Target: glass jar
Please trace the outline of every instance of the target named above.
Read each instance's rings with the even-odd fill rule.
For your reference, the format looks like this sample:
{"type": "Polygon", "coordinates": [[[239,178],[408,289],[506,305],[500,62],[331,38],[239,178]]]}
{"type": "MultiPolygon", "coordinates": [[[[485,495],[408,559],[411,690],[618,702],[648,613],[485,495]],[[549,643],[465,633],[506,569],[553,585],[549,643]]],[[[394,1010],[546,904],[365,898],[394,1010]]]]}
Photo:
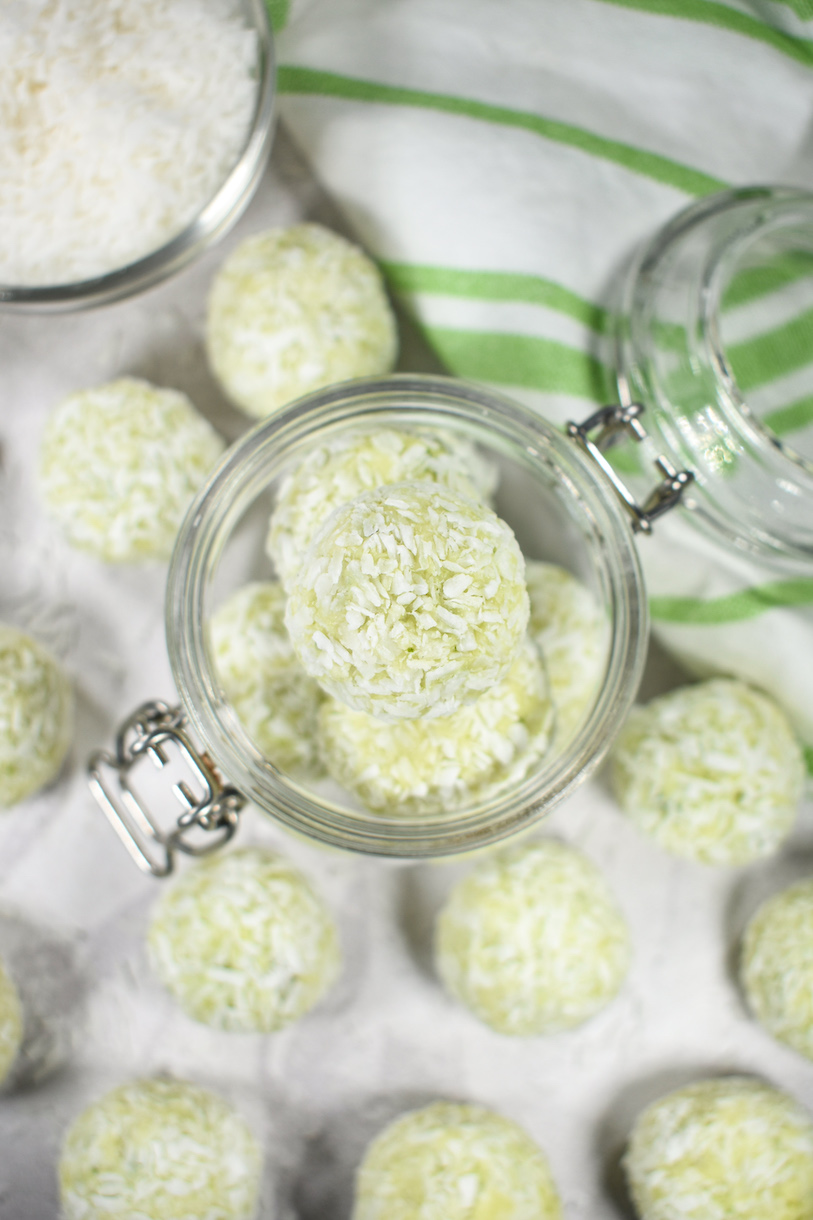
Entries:
{"type": "MultiPolygon", "coordinates": [[[[425,858],[469,851],[492,844],[532,826],[592,773],[603,759],[635,695],[645,657],[648,629],[646,601],[628,510],[582,447],[544,422],[533,411],[481,389],[445,378],[397,376],[342,384],[311,395],[254,428],[231,449],[189,511],[176,542],[167,585],[166,632],[173,677],[194,738],[204,745],[203,764],[185,735],[180,750],[193,772],[193,788],[204,788],[203,800],[193,801],[187,784],[187,828],[215,830],[213,844],[230,835],[243,796],[293,831],[336,848],[388,857],[425,858]],[[207,626],[219,606],[242,584],[272,576],[262,547],[281,474],[316,444],[360,429],[436,427],[471,441],[500,471],[494,509],[511,525],[526,558],[551,561],[566,568],[589,588],[606,618],[604,669],[593,702],[570,734],[555,741],[526,777],[471,807],[452,813],[388,816],[370,812],[332,785],[300,782],[275,767],[250,739],[224,692],[212,661],[207,626]],[[208,763],[234,787],[211,796],[218,779],[207,773],[208,763]]],[[[181,827],[168,845],[134,794],[129,768],[148,751],[160,762],[182,719],[160,705],[135,716],[120,734],[115,758],[100,755],[93,763],[94,791],[138,863],[156,873],[170,871],[174,848],[196,852],[181,827]],[[124,809],[104,776],[105,766],[115,768],[126,792],[124,809]]]]}
{"type": "Polygon", "coordinates": [[[694,472],[694,481],[681,502],[688,520],[720,543],[772,566],[809,573],[813,559],[813,193],[781,187],[748,187],[715,194],[685,209],[659,232],[636,259],[623,285],[615,358],[620,402],[644,404],[649,447],[694,472]]]}

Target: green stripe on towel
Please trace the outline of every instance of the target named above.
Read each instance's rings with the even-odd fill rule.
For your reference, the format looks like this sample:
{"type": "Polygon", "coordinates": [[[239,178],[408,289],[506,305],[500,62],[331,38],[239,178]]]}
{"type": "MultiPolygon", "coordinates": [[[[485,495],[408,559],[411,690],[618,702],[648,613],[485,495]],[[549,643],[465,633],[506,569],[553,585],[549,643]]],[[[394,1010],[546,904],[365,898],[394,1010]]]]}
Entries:
{"type": "Polygon", "coordinates": [[[422,328],[437,354],[451,373],[469,379],[518,386],[543,392],[562,393],[601,403],[606,392],[607,374],[605,367],[594,357],[554,340],[511,333],[472,331],[422,324],[422,328]]]}
{"type": "Polygon", "coordinates": [[[462,269],[387,261],[379,263],[395,291],[451,296],[470,299],[541,305],[571,317],[598,332],[609,330],[609,312],[557,283],[540,276],[523,273],[462,269]]]}
{"type": "Polygon", "coordinates": [[[280,93],[290,95],[301,94],[331,97],[354,101],[419,108],[442,112],[496,125],[528,131],[544,138],[576,148],[590,155],[616,163],[630,171],[660,182],[690,195],[701,195],[726,188],[727,184],[721,180],[652,152],[600,136],[584,129],[532,113],[453,95],[399,87],[306,67],[283,65],[279,67],[277,84],[280,93]]]}
{"type": "Polygon", "coordinates": [[[649,602],[651,617],[659,621],[692,625],[717,625],[755,618],[771,609],[813,605],[813,579],[790,579],[745,589],[733,594],[707,600],[689,597],[652,597],[649,602]]]}
{"type": "Polygon", "coordinates": [[[786,55],[806,65],[813,63],[813,44],[808,40],[795,37],[777,29],[749,15],[710,0],[603,0],[603,2],[672,19],[685,20],[711,25],[764,43],[786,55]]]}
{"type": "Polygon", "coordinates": [[[806,397],[784,407],[772,411],[765,414],[763,421],[777,436],[783,436],[793,432],[802,430],[813,423],[813,397],[806,397]]]}
{"type": "Polygon", "coordinates": [[[744,392],[788,374],[811,363],[811,335],[813,331],[813,308],[800,314],[784,325],[726,349],[726,355],[740,389],[744,392]]]}

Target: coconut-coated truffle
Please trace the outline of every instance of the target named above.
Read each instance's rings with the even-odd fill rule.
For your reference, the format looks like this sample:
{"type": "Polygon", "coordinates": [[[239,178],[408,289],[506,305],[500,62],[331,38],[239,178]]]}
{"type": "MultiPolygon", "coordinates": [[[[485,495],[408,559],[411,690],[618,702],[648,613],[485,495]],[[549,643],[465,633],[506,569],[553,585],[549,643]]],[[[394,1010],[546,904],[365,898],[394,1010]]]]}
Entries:
{"type": "Polygon", "coordinates": [[[335,508],[383,485],[419,480],[443,485],[471,499],[489,501],[497,479],[496,468],[481,456],[468,440],[441,429],[365,428],[333,438],[308,450],[282,480],[270,522],[266,549],[284,586],[288,589],[317,530],[335,508]]]}
{"type": "Polygon", "coordinates": [[[45,426],[40,455],[40,485],[47,509],[72,545],[110,563],[168,558],[186,509],[225,447],[222,439],[182,392],[157,387],[137,378],[126,377],[70,395],[52,413],[45,426]]]}
{"type": "Polygon", "coordinates": [[[324,695],[316,682],[305,673],[292,647],[284,622],[286,599],[282,586],[276,582],[254,582],[236,590],[215,613],[210,622],[210,638],[215,669],[239,719],[259,750],[277,767],[294,775],[315,778],[321,771],[316,744],[317,712],[324,695]]]}
{"type": "Polygon", "coordinates": [[[198,1086],[179,1080],[159,1078],[140,1080],[120,1086],[87,1107],[74,1121],[65,1136],[59,1163],[59,1185],[64,1220],[132,1220],[253,1220],[257,1213],[262,1171],[262,1152],[248,1125],[226,1100],[198,1086]]]}
{"type": "Polygon", "coordinates": [[[437,1102],[398,1118],[371,1142],[358,1171],[352,1220],[498,1220],[561,1220],[562,1208],[547,1159],[536,1144],[519,1125],[479,1105],[437,1102]]]}
{"type": "Polygon", "coordinates": [[[284,859],[268,849],[247,848],[195,863],[156,903],[148,934],[149,959],[158,977],[189,1017],[205,1024],[233,1032],[273,1032],[293,1022],[310,1010],[323,996],[338,974],[340,963],[339,941],[333,919],[306,879],[284,859]]]}
{"type": "Polygon", "coordinates": [[[17,988],[4,964],[0,960],[0,1087],[6,1084],[10,1079],[22,1045],[24,1032],[23,1008],[17,988]]]}
{"type": "Polygon", "coordinates": [[[25,633],[9,625],[0,624],[0,808],[11,806],[29,797],[55,778],[60,770],[71,742],[73,727],[73,695],[71,683],[59,664],[44,647],[25,633]]]}
{"type": "Polygon", "coordinates": [[[611,756],[611,783],[618,803],[637,828],[674,854],[711,865],[742,865],[775,852],[792,829],[803,790],[805,771],[803,755],[786,716],[770,698],[738,681],[718,679],[679,688],[631,711],[611,756]]]}
{"type": "Polygon", "coordinates": [[[397,356],[397,328],[378,268],[359,247],[319,224],[306,223],[262,232],[245,239],[226,260],[213,280],[208,303],[206,338],[210,364],[223,389],[236,405],[255,417],[263,417],[312,390],[349,379],[390,372],[397,356]]]}
{"type": "Polygon", "coordinates": [[[435,484],[412,482],[386,486],[364,494],[334,511],[317,533],[290,592],[285,621],[302,664],[327,692],[354,708],[384,719],[447,716],[503,679],[523,642],[529,611],[522,554],[510,527],[486,507],[435,484]]]}
{"type": "Polygon", "coordinates": [[[568,571],[556,564],[526,560],[526,581],[530,602],[529,633],[542,652],[557,720],[556,733],[559,740],[568,737],[579,724],[598,693],[605,666],[608,623],[590,589],[568,571]]]}
{"type": "Polygon", "coordinates": [[[749,923],[743,941],[740,965],[740,979],[751,1012],[769,1032],[807,1057],[813,1060],[813,879],[808,879],[791,886],[764,902],[749,923]]]}
{"type": "Polygon", "coordinates": [[[806,1111],[786,1094],[755,1078],[732,1076],[697,1082],[660,1098],[637,1118],[623,1162],[631,1193],[640,1220],[811,1220],[813,1216],[813,1125],[806,1111]]]}
{"type": "Polygon", "coordinates": [[[586,857],[566,844],[550,839],[540,839],[499,853],[483,861],[453,889],[436,922],[435,957],[437,972],[450,994],[467,1006],[479,1019],[501,1033],[524,1036],[556,1033],[580,1025],[610,1002],[624,981],[630,961],[630,941],[627,925],[602,875],[586,857]]]}
{"type": "Polygon", "coordinates": [[[504,680],[448,717],[384,722],[329,698],[319,712],[319,748],[330,775],[375,812],[392,816],[449,812],[469,806],[522,779],[545,753],[550,740],[553,715],[544,669],[536,648],[526,641],[504,680]]]}

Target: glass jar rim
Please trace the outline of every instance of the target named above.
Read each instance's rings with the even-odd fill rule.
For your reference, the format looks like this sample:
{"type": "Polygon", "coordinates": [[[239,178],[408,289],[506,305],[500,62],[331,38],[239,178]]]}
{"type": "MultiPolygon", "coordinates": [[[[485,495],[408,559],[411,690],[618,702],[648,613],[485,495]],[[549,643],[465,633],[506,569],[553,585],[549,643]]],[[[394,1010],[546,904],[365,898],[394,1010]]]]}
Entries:
{"type": "Polygon", "coordinates": [[[244,145],[225,179],[197,215],[176,235],[156,249],[130,263],[89,279],[61,284],[24,286],[0,283],[0,312],[58,313],[94,308],[134,296],[174,276],[223,236],[238,220],[248,205],[266,169],[273,140],[276,93],[276,66],[272,28],[265,0],[241,0],[258,38],[257,91],[254,112],[244,145]]]}
{"type": "Polygon", "coordinates": [[[173,678],[191,725],[220,772],[257,806],[295,832],[337,848],[374,855],[415,859],[450,855],[493,844],[531,826],[585,780],[602,761],[636,694],[648,639],[648,615],[641,569],[627,514],[608,483],[579,447],[526,407],[468,383],[436,376],[395,375],[343,383],[307,396],[260,423],[231,448],[193,503],[179,532],[169,570],[166,603],[166,635],[173,678]],[[524,455],[528,462],[553,463],[567,494],[577,500],[598,541],[611,608],[606,676],[590,713],[563,751],[521,783],[460,814],[408,817],[353,813],[318,797],[278,771],[251,748],[221,691],[207,648],[205,625],[207,586],[233,528],[268,483],[269,461],[280,471],[295,450],[314,438],[314,424],[327,431],[391,421],[399,411],[409,415],[407,426],[473,425],[482,435],[482,443],[524,455]]]}

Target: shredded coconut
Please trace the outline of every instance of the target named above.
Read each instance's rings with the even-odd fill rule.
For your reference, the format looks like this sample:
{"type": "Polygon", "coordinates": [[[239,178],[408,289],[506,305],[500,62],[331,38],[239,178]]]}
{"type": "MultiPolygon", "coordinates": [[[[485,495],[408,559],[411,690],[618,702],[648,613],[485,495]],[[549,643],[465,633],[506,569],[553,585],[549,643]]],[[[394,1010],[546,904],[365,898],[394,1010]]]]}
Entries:
{"type": "Polygon", "coordinates": [[[498,471],[466,440],[446,431],[422,429],[358,430],[310,449],[282,481],[271,519],[266,549],[284,586],[289,589],[316,531],[334,509],[355,499],[359,494],[390,484],[418,480],[441,484],[468,498],[488,503],[495,488],[498,471]]]}
{"type": "Polygon", "coordinates": [[[36,641],[16,628],[0,624],[0,808],[10,806],[29,797],[56,777],[68,752],[73,730],[73,696],[71,684],[57,661],[36,641]]]}
{"type": "Polygon", "coordinates": [[[0,960],[0,1087],[8,1082],[12,1074],[22,1046],[24,1031],[23,1009],[18,991],[6,968],[0,960]]]}
{"type": "Polygon", "coordinates": [[[331,699],[324,704],[319,715],[319,747],[331,776],[375,812],[397,816],[446,812],[465,808],[521,780],[546,752],[554,719],[543,668],[536,649],[527,642],[503,681],[447,718],[403,720],[390,724],[331,699]]]}
{"type": "Polygon", "coordinates": [[[592,704],[598,692],[606,663],[608,623],[590,589],[565,569],[554,564],[526,560],[526,581],[530,602],[529,633],[540,648],[545,662],[552,700],[556,710],[556,735],[559,744],[571,736],[592,704]]]}
{"type": "Polygon", "coordinates": [[[810,1220],[813,1215],[813,1124],[805,1111],[786,1094],[754,1078],[725,1077],[697,1082],[664,1097],[645,1110],[636,1121],[623,1162],[640,1220],[810,1220]]]}
{"type": "Polygon", "coordinates": [[[18,286],[53,285],[79,281],[118,269],[159,248],[189,224],[215,194],[235,164],[247,140],[257,101],[257,33],[247,28],[232,0],[20,0],[0,5],[0,275],[0,282],[18,286]]]}
{"type": "Polygon", "coordinates": [[[524,639],[528,618],[528,598],[524,581],[524,561],[510,527],[487,508],[437,485],[416,482],[390,485],[365,494],[335,510],[317,533],[290,594],[285,621],[302,664],[325,690],[350,706],[383,719],[447,716],[504,678],[524,639]]]}
{"type": "Polygon", "coordinates": [[[740,865],[776,852],[792,828],[803,789],[805,770],[802,752],[785,715],[771,699],[739,682],[719,679],[683,687],[633,709],[612,753],[611,781],[618,803],[639,829],[673,853],[709,864],[740,865]]]}
{"type": "Polygon", "coordinates": [[[562,1208],[546,1156],[519,1125],[483,1107],[470,1104],[436,1102],[420,1110],[410,1112],[388,1126],[369,1146],[358,1172],[352,1220],[499,1220],[561,1220],[562,1208]]]}
{"type": "Polygon", "coordinates": [[[124,378],[68,396],[53,412],[46,423],[40,455],[40,486],[48,509],[73,545],[109,562],[132,562],[149,558],[168,558],[187,507],[224,449],[224,441],[181,392],[158,388],[136,378],[124,378]]]}
{"type": "Polygon", "coordinates": [[[248,413],[261,418],[306,393],[330,384],[358,377],[390,372],[397,354],[397,329],[378,269],[360,248],[319,224],[302,224],[286,228],[272,229],[245,239],[231,254],[215,276],[209,296],[207,322],[207,348],[212,369],[230,398],[248,413]]]}
{"type": "Polygon", "coordinates": [[[774,896],[762,905],[750,922],[745,934],[740,965],[740,978],[751,1011],[769,1032],[808,1058],[813,1059],[813,880],[808,879],[790,887],[774,896]]]}
{"type": "Polygon", "coordinates": [[[435,954],[438,973],[451,994],[470,1008],[481,1020],[502,1033],[523,1036],[554,1033],[578,1026],[605,1006],[616,995],[626,975],[631,955],[628,928],[602,876],[587,858],[566,845],[546,838],[506,851],[484,861],[453,890],[436,923],[435,954]]]}
{"type": "Polygon", "coordinates": [[[282,586],[275,582],[256,582],[237,590],[217,611],[209,625],[214,664],[225,692],[247,732],[263,755],[280,769],[295,775],[319,778],[321,766],[316,745],[317,712],[324,695],[318,685],[305,674],[293,650],[284,622],[286,599],[282,586]]]}
{"type": "Polygon", "coordinates": [[[225,1100],[203,1088],[179,1080],[149,1079],[125,1084],[96,1101],[74,1120],[64,1139],[58,1172],[64,1220],[199,1220],[255,1220],[262,1169],[262,1151],[247,1124],[225,1100]]]}
{"type": "Polygon", "coordinates": [[[157,903],[148,934],[149,956],[158,977],[189,1016],[212,1027],[241,1032],[271,1032],[299,1019],[319,1001],[337,976],[340,963],[339,941],[333,920],[304,877],[276,853],[261,849],[246,849],[205,860],[189,870],[157,903]]]}

